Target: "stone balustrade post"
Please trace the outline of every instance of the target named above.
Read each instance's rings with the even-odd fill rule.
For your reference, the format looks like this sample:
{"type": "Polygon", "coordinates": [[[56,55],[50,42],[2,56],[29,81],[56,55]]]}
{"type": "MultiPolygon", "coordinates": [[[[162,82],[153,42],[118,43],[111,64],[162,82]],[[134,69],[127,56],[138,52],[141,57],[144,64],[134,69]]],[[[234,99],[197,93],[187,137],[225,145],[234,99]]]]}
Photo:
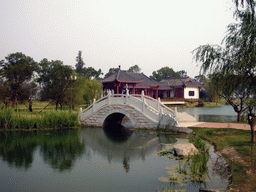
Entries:
{"type": "Polygon", "coordinates": [[[108,94],[108,103],[110,106],[111,102],[111,91],[109,91],[108,94]]]}
{"type": "Polygon", "coordinates": [[[173,113],[174,117],[176,117],[178,113],[177,111],[177,107],[175,107],[174,111],[174,115],[173,113]]]}
{"type": "Polygon", "coordinates": [[[145,98],[143,96],[142,101],[142,111],[144,114],[145,110],[145,98]]]}
{"type": "Polygon", "coordinates": [[[142,90],[141,95],[142,107],[142,111],[144,114],[145,110],[145,99],[144,90],[142,90]]]}
{"type": "Polygon", "coordinates": [[[96,99],[94,97],[93,102],[93,108],[92,106],[93,110],[93,114],[95,111],[95,105],[96,99]]]}
{"type": "Polygon", "coordinates": [[[163,108],[161,108],[159,112],[159,122],[161,122],[163,117],[164,112],[163,114],[163,108]]]}
{"type": "MultiPolygon", "coordinates": [[[[160,107],[161,107],[160,102],[161,104],[160,98],[158,98],[157,103],[157,111],[160,112],[160,107]]],[[[162,109],[163,108],[161,108],[161,109],[162,109]]]]}
{"type": "Polygon", "coordinates": [[[141,99],[143,102],[144,94],[144,89],[141,94],[141,99]]]}

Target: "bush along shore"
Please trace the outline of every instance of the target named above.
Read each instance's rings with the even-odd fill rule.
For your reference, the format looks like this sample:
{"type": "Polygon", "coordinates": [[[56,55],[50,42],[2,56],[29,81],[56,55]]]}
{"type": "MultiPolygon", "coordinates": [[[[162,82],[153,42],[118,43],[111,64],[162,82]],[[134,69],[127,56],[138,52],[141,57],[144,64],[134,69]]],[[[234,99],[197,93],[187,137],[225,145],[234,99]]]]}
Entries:
{"type": "Polygon", "coordinates": [[[77,127],[79,126],[78,121],[78,113],[76,112],[62,111],[49,111],[41,115],[37,114],[33,115],[29,114],[23,114],[15,112],[13,108],[8,108],[0,110],[0,129],[3,130],[22,130],[43,129],[48,129],[50,128],[55,129],[68,128],[77,127]]]}

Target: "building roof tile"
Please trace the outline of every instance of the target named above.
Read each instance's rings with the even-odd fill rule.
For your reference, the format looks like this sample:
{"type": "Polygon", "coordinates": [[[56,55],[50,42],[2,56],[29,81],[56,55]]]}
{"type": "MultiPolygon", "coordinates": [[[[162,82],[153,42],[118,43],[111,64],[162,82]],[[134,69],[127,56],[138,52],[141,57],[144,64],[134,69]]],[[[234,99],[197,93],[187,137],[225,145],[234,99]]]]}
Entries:
{"type": "Polygon", "coordinates": [[[160,82],[167,83],[169,86],[174,87],[179,87],[183,86],[188,87],[200,87],[204,86],[200,83],[188,77],[184,77],[180,78],[177,78],[165,79],[160,82]]]}

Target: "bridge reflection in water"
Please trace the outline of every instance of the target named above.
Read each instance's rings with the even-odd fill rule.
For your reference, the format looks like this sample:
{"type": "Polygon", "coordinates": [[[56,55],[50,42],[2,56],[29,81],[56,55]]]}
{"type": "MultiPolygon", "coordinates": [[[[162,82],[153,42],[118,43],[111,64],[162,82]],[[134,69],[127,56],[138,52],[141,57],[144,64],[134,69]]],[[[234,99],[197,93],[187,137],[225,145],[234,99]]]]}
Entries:
{"type": "Polygon", "coordinates": [[[133,131],[119,124],[113,124],[103,128],[103,132],[101,128],[88,128],[82,131],[82,137],[84,140],[85,144],[89,146],[93,151],[97,152],[101,156],[107,159],[109,163],[116,162],[123,162],[123,165],[126,172],[128,173],[131,161],[134,161],[140,159],[145,161],[146,156],[156,152],[162,147],[161,143],[176,143],[176,138],[172,135],[159,135],[155,133],[146,132],[140,131],[133,131]]]}

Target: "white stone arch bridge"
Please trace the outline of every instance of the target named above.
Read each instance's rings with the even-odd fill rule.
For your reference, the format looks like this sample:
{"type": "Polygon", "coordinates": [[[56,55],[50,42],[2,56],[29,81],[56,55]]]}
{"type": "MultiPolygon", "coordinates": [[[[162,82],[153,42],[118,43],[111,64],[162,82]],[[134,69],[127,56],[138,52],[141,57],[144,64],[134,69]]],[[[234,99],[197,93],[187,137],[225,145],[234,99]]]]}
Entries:
{"type": "Polygon", "coordinates": [[[113,94],[109,91],[107,96],[103,97],[97,101],[94,99],[93,103],[87,108],[79,113],[79,119],[80,123],[90,126],[101,127],[107,126],[110,124],[120,124],[125,116],[129,118],[132,127],[137,128],[145,128],[149,129],[164,128],[175,128],[178,123],[176,119],[177,112],[167,107],[158,100],[144,95],[143,91],[141,95],[135,94],[131,95],[130,96],[128,92],[126,95],[122,94],[113,94]]]}

